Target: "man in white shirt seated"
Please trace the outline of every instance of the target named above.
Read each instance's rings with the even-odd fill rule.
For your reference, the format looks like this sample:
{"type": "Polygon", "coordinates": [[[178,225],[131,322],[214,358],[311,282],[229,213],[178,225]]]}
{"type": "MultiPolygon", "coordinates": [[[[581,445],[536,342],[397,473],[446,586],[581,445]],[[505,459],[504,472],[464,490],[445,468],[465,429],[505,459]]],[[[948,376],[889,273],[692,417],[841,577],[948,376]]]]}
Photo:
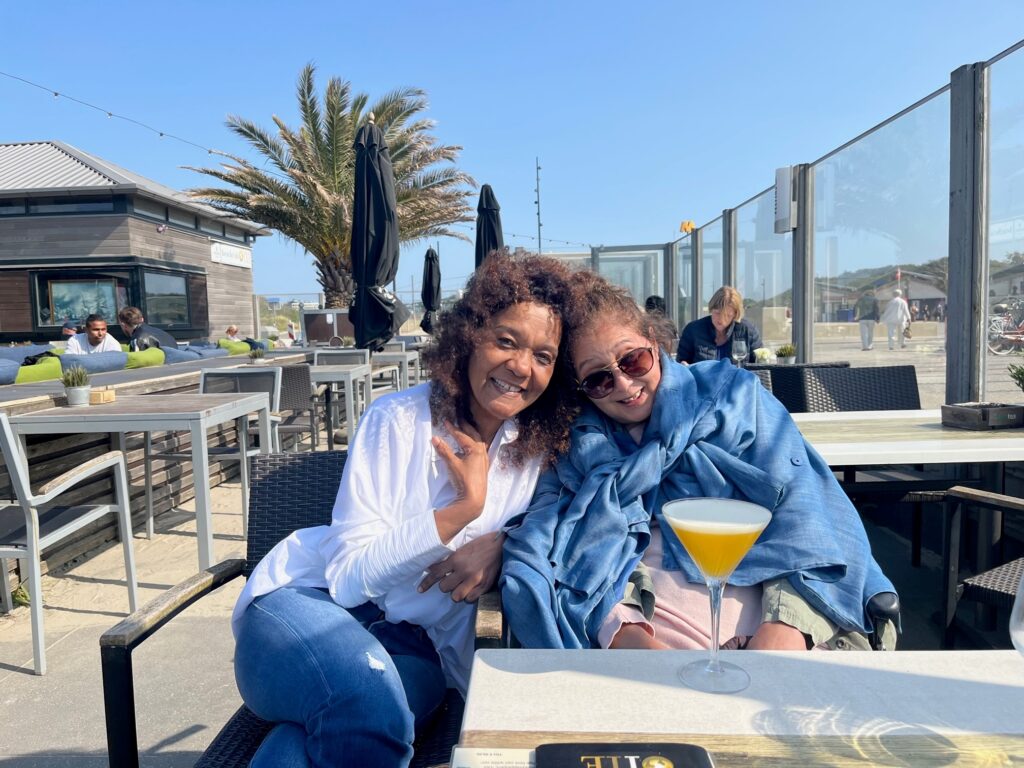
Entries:
{"type": "Polygon", "coordinates": [[[85,327],[85,332],[76,334],[68,338],[65,354],[72,355],[79,355],[113,351],[121,351],[121,344],[107,334],[107,324],[104,318],[97,314],[91,314],[86,318],[85,327]]]}

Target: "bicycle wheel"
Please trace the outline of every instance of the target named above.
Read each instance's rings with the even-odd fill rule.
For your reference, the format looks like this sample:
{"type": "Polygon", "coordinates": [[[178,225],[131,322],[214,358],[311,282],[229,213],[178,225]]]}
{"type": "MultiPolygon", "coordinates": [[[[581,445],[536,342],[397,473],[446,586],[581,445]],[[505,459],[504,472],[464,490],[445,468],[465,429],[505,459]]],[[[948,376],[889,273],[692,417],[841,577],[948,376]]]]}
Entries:
{"type": "Polygon", "coordinates": [[[1016,347],[1016,345],[999,337],[993,337],[988,340],[988,350],[992,353],[999,356],[1004,356],[1010,354],[1016,347]]]}

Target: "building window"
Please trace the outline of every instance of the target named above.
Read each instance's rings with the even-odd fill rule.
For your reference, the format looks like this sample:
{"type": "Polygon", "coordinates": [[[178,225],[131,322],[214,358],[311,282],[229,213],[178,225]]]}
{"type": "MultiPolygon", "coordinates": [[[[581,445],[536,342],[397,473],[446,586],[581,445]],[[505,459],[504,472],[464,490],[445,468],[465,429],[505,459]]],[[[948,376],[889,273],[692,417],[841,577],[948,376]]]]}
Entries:
{"type": "Polygon", "coordinates": [[[28,213],[33,214],[68,213],[102,213],[115,211],[113,198],[69,197],[64,198],[42,198],[29,200],[28,213]]]}
{"type": "Polygon", "coordinates": [[[224,229],[224,235],[226,239],[244,243],[246,242],[246,235],[242,230],[228,225],[226,225],[224,229]]]}
{"type": "Polygon", "coordinates": [[[172,207],[168,209],[169,221],[174,224],[192,229],[195,229],[195,216],[184,211],[172,207]]]}
{"type": "Polygon", "coordinates": [[[143,198],[137,197],[133,199],[133,209],[136,214],[164,221],[166,220],[167,207],[163,205],[143,198]]]}
{"type": "Polygon", "coordinates": [[[116,322],[117,312],[128,304],[128,292],[129,280],[127,275],[112,273],[91,274],[62,272],[37,274],[37,324],[41,327],[56,327],[69,320],[81,323],[90,314],[101,314],[109,323],[116,322]]]}
{"type": "Polygon", "coordinates": [[[25,201],[12,199],[13,200],[0,200],[0,216],[9,215],[17,215],[26,213],[26,208],[25,201]]]}
{"type": "Polygon", "coordinates": [[[218,222],[203,218],[201,218],[199,227],[202,232],[218,236],[223,236],[223,226],[218,222]]]}
{"type": "Polygon", "coordinates": [[[186,280],[183,275],[144,271],[144,313],[147,323],[164,326],[186,326],[190,325],[186,280]]]}

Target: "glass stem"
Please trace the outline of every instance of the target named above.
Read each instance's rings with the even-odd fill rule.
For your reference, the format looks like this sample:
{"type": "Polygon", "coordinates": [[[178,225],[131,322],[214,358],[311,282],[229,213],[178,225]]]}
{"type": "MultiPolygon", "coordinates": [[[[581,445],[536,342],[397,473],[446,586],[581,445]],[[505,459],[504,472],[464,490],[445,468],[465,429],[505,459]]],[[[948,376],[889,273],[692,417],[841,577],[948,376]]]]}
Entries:
{"type": "Polygon", "coordinates": [[[707,579],[706,583],[709,592],[711,612],[711,638],[710,657],[707,670],[716,673],[720,671],[719,652],[719,644],[721,601],[724,585],[722,579],[707,579]]]}

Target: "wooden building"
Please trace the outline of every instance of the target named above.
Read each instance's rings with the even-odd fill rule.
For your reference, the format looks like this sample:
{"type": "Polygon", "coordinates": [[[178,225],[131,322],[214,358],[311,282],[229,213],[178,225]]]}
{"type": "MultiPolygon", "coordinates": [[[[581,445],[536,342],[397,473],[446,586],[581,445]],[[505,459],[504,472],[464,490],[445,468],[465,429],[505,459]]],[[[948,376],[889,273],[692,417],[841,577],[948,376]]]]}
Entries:
{"type": "Polygon", "coordinates": [[[178,192],[59,141],[0,144],[0,343],[59,339],[64,321],[80,322],[93,311],[105,316],[115,337],[124,340],[116,321],[117,311],[125,306],[139,306],[149,324],[165,329],[180,341],[215,336],[233,322],[244,335],[252,335],[252,246],[263,227],[226,216],[178,192]]]}

